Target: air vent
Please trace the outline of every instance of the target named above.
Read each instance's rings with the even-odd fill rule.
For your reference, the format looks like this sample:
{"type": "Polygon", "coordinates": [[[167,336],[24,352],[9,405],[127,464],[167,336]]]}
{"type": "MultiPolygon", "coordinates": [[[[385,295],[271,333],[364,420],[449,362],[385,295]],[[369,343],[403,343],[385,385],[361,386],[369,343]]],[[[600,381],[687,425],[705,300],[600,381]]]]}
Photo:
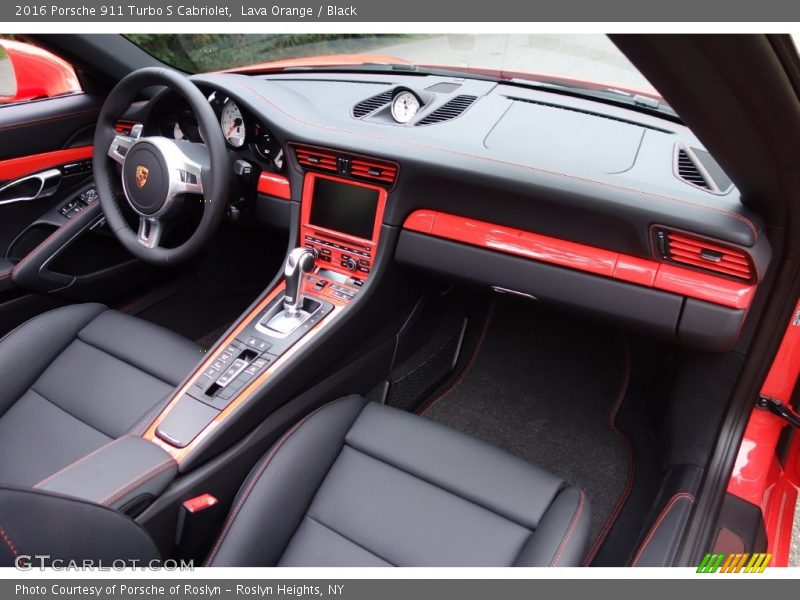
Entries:
{"type": "Polygon", "coordinates": [[[454,98],[432,112],[415,124],[418,126],[429,125],[446,121],[456,118],[465,112],[478,98],[472,95],[459,95],[454,98]]]}
{"type": "Polygon", "coordinates": [[[725,194],[733,187],[733,183],[713,157],[705,150],[676,145],[674,164],[675,173],[680,179],[693,186],[715,194],[725,194]]]}
{"type": "Polygon", "coordinates": [[[698,148],[691,148],[691,151],[702,166],[713,183],[720,192],[727,192],[733,185],[732,181],[709,152],[698,148]]]}
{"type": "Polygon", "coordinates": [[[374,112],[390,103],[392,99],[393,92],[390,90],[362,101],[354,106],[352,113],[355,118],[361,118],[374,112]]]}
{"type": "Polygon", "coordinates": [[[385,163],[379,163],[367,160],[355,158],[351,160],[350,172],[352,176],[357,178],[393,184],[397,174],[397,166],[385,163]]]}
{"type": "Polygon", "coordinates": [[[750,257],[745,251],[676,232],[664,230],[658,230],[657,235],[660,250],[664,258],[672,262],[690,266],[724,275],[738,279],[747,280],[752,279],[753,274],[750,257]]]}
{"type": "Polygon", "coordinates": [[[301,147],[297,147],[295,151],[298,163],[302,166],[309,168],[322,170],[335,173],[338,172],[338,164],[336,155],[326,151],[301,147]]]}
{"type": "Polygon", "coordinates": [[[125,135],[130,135],[131,132],[134,125],[139,124],[137,123],[125,121],[118,121],[115,126],[115,129],[117,133],[125,135]]]}
{"type": "Polygon", "coordinates": [[[694,186],[702,188],[711,191],[711,186],[688,153],[685,149],[679,147],[676,160],[676,165],[677,173],[680,178],[694,186]]]}

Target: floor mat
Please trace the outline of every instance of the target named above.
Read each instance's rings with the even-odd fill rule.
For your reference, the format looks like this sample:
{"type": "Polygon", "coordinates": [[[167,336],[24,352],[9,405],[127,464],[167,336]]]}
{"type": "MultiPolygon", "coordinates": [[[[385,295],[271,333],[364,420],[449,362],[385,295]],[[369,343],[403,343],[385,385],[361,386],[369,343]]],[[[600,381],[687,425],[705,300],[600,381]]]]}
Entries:
{"type": "Polygon", "coordinates": [[[502,448],[579,486],[587,493],[592,507],[591,541],[601,541],[625,499],[630,484],[632,455],[628,444],[612,423],[627,386],[629,363],[625,340],[619,332],[540,310],[534,304],[503,298],[495,303],[473,360],[457,381],[420,411],[426,416],[502,448]]]}

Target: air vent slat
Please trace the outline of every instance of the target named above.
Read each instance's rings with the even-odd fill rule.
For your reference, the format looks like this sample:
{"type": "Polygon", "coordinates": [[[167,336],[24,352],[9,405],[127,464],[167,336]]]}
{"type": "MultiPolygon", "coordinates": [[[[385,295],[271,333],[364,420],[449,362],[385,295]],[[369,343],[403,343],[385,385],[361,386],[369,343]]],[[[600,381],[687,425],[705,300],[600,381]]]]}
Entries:
{"type": "Polygon", "coordinates": [[[679,148],[677,159],[677,175],[682,179],[688,183],[695,186],[710,191],[714,190],[712,185],[708,182],[703,174],[684,148],[679,148]]]}
{"type": "Polygon", "coordinates": [[[296,148],[296,154],[297,160],[300,165],[307,167],[319,169],[331,172],[338,172],[338,166],[337,158],[335,155],[321,151],[302,148],[296,148]]]}
{"type": "Polygon", "coordinates": [[[752,261],[745,251],[723,245],[723,244],[670,231],[662,231],[660,235],[664,236],[666,243],[666,258],[672,262],[713,272],[738,279],[749,280],[753,277],[752,261]]]}
{"type": "Polygon", "coordinates": [[[396,166],[386,163],[382,163],[358,159],[351,160],[351,175],[358,178],[389,183],[394,183],[397,174],[397,170],[396,166]]]}
{"type": "Polygon", "coordinates": [[[451,120],[461,115],[465,111],[477,100],[477,96],[467,95],[459,95],[435,110],[415,124],[417,126],[429,125],[451,120]]]}
{"type": "Polygon", "coordinates": [[[362,101],[356,104],[353,109],[353,116],[356,118],[361,118],[374,112],[390,103],[392,99],[393,92],[391,90],[377,95],[362,101]]]}

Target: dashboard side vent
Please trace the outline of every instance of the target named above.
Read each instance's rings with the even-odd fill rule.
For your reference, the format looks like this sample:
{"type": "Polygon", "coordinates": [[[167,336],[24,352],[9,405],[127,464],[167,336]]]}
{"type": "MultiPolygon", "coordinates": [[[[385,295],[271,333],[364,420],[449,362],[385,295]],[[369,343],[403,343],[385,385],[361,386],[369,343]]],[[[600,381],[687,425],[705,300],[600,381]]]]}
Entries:
{"type": "Polygon", "coordinates": [[[667,230],[658,230],[656,234],[659,250],[663,257],[668,261],[701,269],[734,278],[748,281],[753,278],[753,271],[751,259],[747,253],[741,249],[730,247],[718,242],[706,240],[702,238],[667,230]]]}
{"type": "Polygon", "coordinates": [[[338,160],[335,154],[323,150],[301,147],[297,147],[295,150],[297,161],[301,166],[309,168],[332,172],[334,173],[338,172],[338,160]]]}
{"type": "Polygon", "coordinates": [[[390,90],[369,98],[358,103],[354,107],[352,113],[354,118],[361,118],[374,112],[390,103],[392,99],[393,92],[390,90]]]}
{"type": "Polygon", "coordinates": [[[397,175],[397,169],[396,165],[385,163],[379,163],[374,161],[354,158],[350,164],[350,172],[352,176],[363,179],[393,184],[397,175]]]}
{"type": "Polygon", "coordinates": [[[725,194],[734,186],[731,180],[712,156],[705,150],[683,146],[678,144],[675,148],[674,169],[676,176],[694,187],[716,194],[725,194]]]}
{"type": "Polygon", "coordinates": [[[429,125],[446,121],[456,118],[465,112],[478,98],[472,95],[458,95],[417,122],[415,126],[429,125]]]}
{"type": "Polygon", "coordinates": [[[709,190],[711,189],[711,186],[685,149],[679,147],[677,155],[676,162],[677,173],[680,178],[694,186],[709,190]]]}
{"type": "Polygon", "coordinates": [[[697,148],[691,148],[691,151],[702,166],[717,189],[721,192],[727,192],[733,185],[732,181],[711,154],[705,150],[697,148]]]}

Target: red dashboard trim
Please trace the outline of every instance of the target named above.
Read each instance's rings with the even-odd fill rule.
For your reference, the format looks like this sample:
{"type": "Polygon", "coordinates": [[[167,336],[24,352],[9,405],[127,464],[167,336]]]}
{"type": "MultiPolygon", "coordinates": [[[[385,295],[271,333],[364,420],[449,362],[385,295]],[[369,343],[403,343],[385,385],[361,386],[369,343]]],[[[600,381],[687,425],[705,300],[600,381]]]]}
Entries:
{"type": "Polygon", "coordinates": [[[22,177],[39,171],[75,161],[92,158],[93,146],[84,146],[30,155],[13,159],[0,160],[0,180],[7,181],[22,177]]]}
{"type": "Polygon", "coordinates": [[[417,210],[408,217],[404,225],[407,229],[459,242],[540,261],[686,296],[738,309],[748,309],[756,288],[754,284],[726,279],[671,265],[517,229],[431,210],[417,210]]]}
{"type": "Polygon", "coordinates": [[[283,176],[270,173],[261,173],[258,181],[257,190],[259,193],[287,200],[291,200],[291,190],[289,180],[283,176]]]}

